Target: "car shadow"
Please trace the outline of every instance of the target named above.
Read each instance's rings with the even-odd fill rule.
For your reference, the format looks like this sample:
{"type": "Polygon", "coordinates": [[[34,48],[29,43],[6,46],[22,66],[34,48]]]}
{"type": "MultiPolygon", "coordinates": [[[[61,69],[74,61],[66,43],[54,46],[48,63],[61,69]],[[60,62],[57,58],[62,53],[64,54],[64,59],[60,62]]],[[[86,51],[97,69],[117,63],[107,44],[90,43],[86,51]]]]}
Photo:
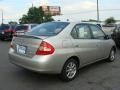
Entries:
{"type": "Polygon", "coordinates": [[[7,40],[0,40],[2,42],[9,42],[13,41],[9,39],[7,40]]]}
{"type": "Polygon", "coordinates": [[[43,74],[36,72],[28,70],[22,68],[18,68],[20,69],[15,72],[14,73],[16,77],[19,77],[19,79],[24,79],[29,81],[26,82],[30,81],[28,82],[35,83],[40,83],[38,82],[47,83],[45,82],[50,83],[52,82],[50,81],[55,82],[60,80],[58,78],[57,75],[47,74],[43,74]]]}
{"type": "MultiPolygon", "coordinates": [[[[46,83],[46,82],[51,85],[52,84],[53,84],[57,83],[55,84],[60,83],[58,84],[63,83],[63,81],[59,79],[58,75],[46,74],[42,74],[35,72],[20,68],[15,68],[18,70],[16,71],[15,69],[14,74],[14,78],[18,79],[16,80],[22,80],[20,79],[28,80],[25,82],[27,82],[31,83],[29,82],[34,83],[42,83],[44,86],[46,83]]],[[[107,63],[104,61],[101,61],[97,62],[93,64],[91,64],[80,69],[79,71],[78,78],[74,80],[76,80],[80,79],[80,76],[85,74],[90,70],[94,68],[101,67],[99,66],[104,65],[107,63]]]]}
{"type": "MultiPolygon", "coordinates": [[[[46,84],[46,82],[50,85],[63,83],[64,82],[60,80],[58,76],[59,75],[45,74],[41,74],[37,72],[35,72],[28,70],[18,67],[14,68],[16,67],[13,68],[15,69],[12,74],[17,81],[21,80],[19,81],[23,80],[30,83],[36,83],[34,84],[41,83],[44,85],[46,84]]],[[[103,67],[109,64],[109,63],[104,60],[100,61],[99,61],[95,63],[88,65],[84,67],[79,70],[77,78],[73,81],[77,81],[75,80],[79,81],[81,78],[81,74],[83,76],[87,74],[88,74],[88,72],[94,69],[98,68],[103,67]]]]}
{"type": "Polygon", "coordinates": [[[100,60],[102,61],[98,61],[94,63],[90,64],[79,69],[79,73],[80,75],[83,74],[88,71],[95,68],[100,67],[104,65],[108,64],[108,62],[104,60],[100,60]]]}

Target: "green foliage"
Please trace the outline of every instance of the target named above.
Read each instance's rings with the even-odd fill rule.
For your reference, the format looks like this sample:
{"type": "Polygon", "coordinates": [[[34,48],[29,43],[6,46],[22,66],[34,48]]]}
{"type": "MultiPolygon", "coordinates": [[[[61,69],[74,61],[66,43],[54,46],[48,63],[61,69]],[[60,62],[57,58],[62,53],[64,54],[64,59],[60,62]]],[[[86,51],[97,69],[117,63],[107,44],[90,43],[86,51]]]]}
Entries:
{"type": "Polygon", "coordinates": [[[105,21],[106,26],[108,24],[115,24],[116,23],[116,19],[115,21],[114,17],[110,17],[109,19],[108,17],[105,21]]]}
{"type": "Polygon", "coordinates": [[[48,14],[49,15],[45,15],[43,18],[43,21],[46,22],[50,21],[54,21],[54,19],[50,17],[52,16],[48,14]]]}
{"type": "Polygon", "coordinates": [[[19,20],[20,24],[31,23],[38,23],[39,24],[45,22],[53,21],[53,19],[51,15],[45,15],[43,11],[42,12],[42,8],[39,8],[33,7],[31,8],[30,8],[27,14],[28,15],[22,15],[24,16],[20,19],[19,20]]]}
{"type": "Polygon", "coordinates": [[[18,23],[14,21],[10,21],[9,23],[8,21],[8,24],[13,25],[19,24],[18,23]]]}
{"type": "Polygon", "coordinates": [[[98,21],[93,19],[89,19],[89,22],[98,22],[98,21]]]}

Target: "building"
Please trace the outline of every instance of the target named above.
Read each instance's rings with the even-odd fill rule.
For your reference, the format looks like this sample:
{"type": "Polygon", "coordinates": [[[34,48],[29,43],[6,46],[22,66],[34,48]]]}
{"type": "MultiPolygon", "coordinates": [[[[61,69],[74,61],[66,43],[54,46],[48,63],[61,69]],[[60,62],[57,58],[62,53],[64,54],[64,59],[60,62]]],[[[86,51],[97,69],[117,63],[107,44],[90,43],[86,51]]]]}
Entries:
{"type": "Polygon", "coordinates": [[[47,16],[49,14],[53,16],[60,15],[61,13],[61,8],[58,6],[40,6],[40,9],[41,7],[43,11],[47,16]]]}

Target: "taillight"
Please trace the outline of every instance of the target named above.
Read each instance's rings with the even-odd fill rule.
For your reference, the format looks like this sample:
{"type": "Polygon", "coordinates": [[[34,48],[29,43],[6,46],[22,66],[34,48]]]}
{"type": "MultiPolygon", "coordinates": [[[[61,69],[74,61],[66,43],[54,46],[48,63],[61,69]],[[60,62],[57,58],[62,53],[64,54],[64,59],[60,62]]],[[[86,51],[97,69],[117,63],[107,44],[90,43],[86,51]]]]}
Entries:
{"type": "Polygon", "coordinates": [[[11,32],[13,31],[9,29],[4,31],[5,32],[8,33],[6,32],[11,32]]]}
{"type": "Polygon", "coordinates": [[[53,46],[50,44],[44,41],[43,40],[39,47],[36,53],[36,55],[46,55],[53,54],[55,50],[53,46]]]}
{"type": "Polygon", "coordinates": [[[24,31],[24,32],[28,32],[28,29],[27,29],[25,30],[24,31]]]}
{"type": "Polygon", "coordinates": [[[13,48],[13,45],[11,41],[10,48],[13,48]]]}
{"type": "Polygon", "coordinates": [[[28,28],[27,25],[24,29],[24,32],[28,32],[28,28]]]}

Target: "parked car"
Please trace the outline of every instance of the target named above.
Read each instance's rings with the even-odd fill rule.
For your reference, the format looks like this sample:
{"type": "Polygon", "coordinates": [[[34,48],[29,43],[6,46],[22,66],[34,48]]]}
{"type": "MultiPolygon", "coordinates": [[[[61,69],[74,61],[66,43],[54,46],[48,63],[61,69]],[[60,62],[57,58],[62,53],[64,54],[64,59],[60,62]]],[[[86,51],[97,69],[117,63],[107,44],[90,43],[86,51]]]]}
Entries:
{"type": "Polygon", "coordinates": [[[11,63],[27,69],[42,73],[56,74],[60,74],[61,79],[66,81],[70,81],[74,79],[78,73],[78,69],[89,64],[105,59],[110,62],[114,62],[116,55],[116,46],[113,40],[108,37],[97,25],[84,23],[68,22],[47,22],[49,23],[44,23],[39,25],[32,30],[33,31],[28,32],[24,35],[21,35],[14,37],[11,43],[11,47],[9,51],[9,56],[11,63]]]}
{"type": "Polygon", "coordinates": [[[11,40],[13,36],[14,28],[16,26],[6,25],[8,24],[4,24],[0,26],[0,39],[3,40],[11,40]]]}
{"type": "Polygon", "coordinates": [[[117,25],[115,29],[113,30],[112,37],[118,47],[120,47],[120,25],[117,25]]]}
{"type": "Polygon", "coordinates": [[[23,35],[27,32],[31,30],[36,26],[39,24],[21,24],[23,25],[18,25],[16,26],[14,32],[15,30],[14,35],[23,35]]]}
{"type": "Polygon", "coordinates": [[[103,25],[103,27],[102,27],[104,32],[108,35],[111,36],[113,34],[113,30],[117,27],[114,25],[103,25]]]}

